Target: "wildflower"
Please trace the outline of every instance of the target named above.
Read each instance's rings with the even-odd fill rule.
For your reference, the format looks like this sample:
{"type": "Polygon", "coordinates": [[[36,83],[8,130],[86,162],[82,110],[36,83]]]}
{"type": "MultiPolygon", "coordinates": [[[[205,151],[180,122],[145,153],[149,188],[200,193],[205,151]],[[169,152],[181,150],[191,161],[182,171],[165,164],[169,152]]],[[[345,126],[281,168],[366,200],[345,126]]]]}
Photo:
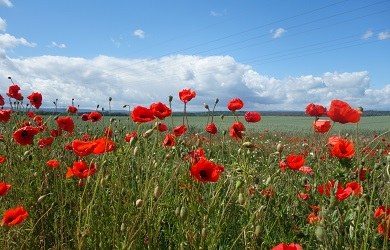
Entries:
{"type": "Polygon", "coordinates": [[[160,102],[156,103],[152,103],[149,108],[150,109],[154,116],[162,120],[171,115],[172,112],[171,109],[164,104],[160,102]]]}
{"type": "Polygon", "coordinates": [[[244,116],[244,117],[247,122],[254,123],[259,122],[261,119],[261,114],[258,112],[246,112],[244,116]]]}
{"type": "Polygon", "coordinates": [[[56,168],[60,166],[60,162],[58,160],[52,159],[50,160],[49,160],[46,162],[47,166],[51,167],[52,168],[56,168]]]}
{"type": "Polygon", "coordinates": [[[10,209],[5,211],[4,214],[2,221],[1,226],[7,225],[9,227],[22,223],[27,217],[28,215],[28,213],[23,207],[19,206],[18,207],[10,209]]]}
{"type": "Polygon", "coordinates": [[[160,132],[164,132],[168,130],[168,128],[166,124],[162,122],[158,122],[157,125],[157,130],[160,132]]]}
{"type": "Polygon", "coordinates": [[[192,99],[196,97],[196,92],[190,89],[184,89],[179,92],[179,97],[182,102],[186,103],[190,101],[192,99]]]}
{"type": "Polygon", "coordinates": [[[305,160],[303,156],[301,155],[290,155],[286,157],[286,161],[287,165],[290,169],[297,170],[301,167],[302,167],[305,162],[305,160]]]}
{"type": "Polygon", "coordinates": [[[10,120],[12,111],[13,110],[9,109],[7,110],[0,110],[0,122],[6,123],[10,120]]]}
{"type": "Polygon", "coordinates": [[[74,163],[72,167],[68,167],[68,172],[67,170],[66,178],[71,178],[69,177],[75,176],[81,179],[86,178],[96,172],[95,164],[93,163],[92,163],[88,166],[86,162],[82,160],[75,162],[74,163]]]}
{"type": "Polygon", "coordinates": [[[70,113],[74,113],[72,114],[77,113],[78,110],[77,107],[73,106],[68,106],[67,111],[70,113]]]}
{"type": "Polygon", "coordinates": [[[305,114],[309,114],[308,115],[317,117],[327,115],[327,111],[326,107],[320,105],[316,105],[316,104],[311,103],[307,105],[306,108],[305,114]]]}
{"type": "Polygon", "coordinates": [[[1,156],[0,154],[0,164],[5,163],[7,160],[6,156],[1,156]]]}
{"type": "Polygon", "coordinates": [[[113,132],[110,126],[106,128],[104,132],[104,137],[111,138],[113,133],[113,132]]]}
{"type": "Polygon", "coordinates": [[[377,228],[377,232],[381,234],[382,236],[387,237],[388,240],[390,240],[390,216],[388,217],[379,224],[377,228]],[[385,235],[386,233],[387,231],[387,235],[385,235]]]}
{"type": "Polygon", "coordinates": [[[177,137],[181,136],[182,135],[187,131],[187,127],[183,124],[183,125],[178,126],[173,129],[173,135],[177,137]]]}
{"type": "Polygon", "coordinates": [[[4,98],[0,93],[0,106],[4,106],[5,102],[4,103],[4,98]]]}
{"type": "Polygon", "coordinates": [[[20,87],[17,85],[12,85],[8,87],[10,88],[9,89],[7,93],[5,94],[11,98],[13,98],[20,101],[23,100],[23,97],[20,92],[19,94],[20,87]]]}
{"type": "Polygon", "coordinates": [[[151,121],[155,119],[155,118],[152,111],[149,109],[145,107],[140,106],[136,106],[131,114],[131,118],[132,118],[134,122],[139,123],[143,123],[151,121]]]}
{"type": "Polygon", "coordinates": [[[360,121],[360,113],[358,110],[351,108],[349,104],[340,100],[333,100],[331,103],[329,111],[327,113],[330,119],[334,121],[334,122],[338,122],[343,124],[348,123],[356,123],[360,121]]]}
{"type": "Polygon", "coordinates": [[[202,157],[198,162],[193,165],[192,166],[190,170],[192,176],[199,181],[204,182],[217,182],[220,176],[221,172],[225,171],[224,170],[224,166],[218,165],[210,161],[209,161],[202,157]]]}
{"type": "Polygon", "coordinates": [[[242,139],[243,133],[244,130],[245,132],[245,126],[240,122],[234,122],[230,128],[229,133],[230,137],[235,138],[233,139],[238,139],[238,138],[242,139]]]}
{"type": "Polygon", "coordinates": [[[329,120],[317,120],[313,122],[313,126],[315,130],[315,132],[321,133],[325,133],[328,132],[331,127],[331,124],[329,120]]]}
{"type": "Polygon", "coordinates": [[[35,135],[39,132],[37,128],[29,126],[26,126],[19,129],[13,133],[13,137],[16,142],[22,145],[24,145],[33,144],[33,140],[35,135]]]}
{"type": "MultiPolygon", "coordinates": [[[[188,154],[188,155],[190,158],[190,160],[191,164],[195,164],[196,163],[202,158],[206,158],[204,151],[204,149],[202,148],[197,148],[199,149],[189,151],[188,154]]],[[[187,157],[184,159],[186,160],[189,158],[187,157]]]]}
{"type": "Polygon", "coordinates": [[[59,128],[69,133],[73,133],[74,129],[74,123],[71,117],[69,116],[65,116],[67,117],[59,117],[56,121],[59,128]]]}
{"type": "Polygon", "coordinates": [[[279,164],[279,168],[280,168],[283,173],[287,168],[288,167],[286,162],[284,160],[280,160],[279,164]]]}
{"type": "Polygon", "coordinates": [[[331,190],[334,188],[335,182],[334,180],[331,180],[329,181],[325,184],[318,187],[317,190],[320,194],[324,195],[329,197],[330,195],[331,190]]]}
{"type": "Polygon", "coordinates": [[[166,133],[166,136],[163,142],[163,145],[166,146],[170,146],[170,147],[175,145],[175,141],[173,136],[172,135],[168,133],[167,135],[166,133]]]}
{"type": "Polygon", "coordinates": [[[50,131],[50,135],[53,137],[57,137],[61,135],[62,134],[62,130],[60,129],[53,129],[50,131]]]}
{"type": "Polygon", "coordinates": [[[5,182],[1,182],[0,185],[0,196],[5,196],[9,190],[12,186],[8,184],[5,182]]]}
{"type": "Polygon", "coordinates": [[[211,123],[207,124],[207,125],[205,129],[207,133],[208,132],[210,134],[214,135],[216,134],[218,130],[215,124],[214,123],[211,123]]]}
{"type": "Polygon", "coordinates": [[[97,139],[92,142],[96,144],[95,145],[92,152],[94,154],[101,154],[115,150],[116,146],[116,144],[112,141],[109,139],[105,137],[99,139],[97,139]]]}
{"type": "Polygon", "coordinates": [[[89,114],[85,113],[81,115],[81,119],[84,121],[88,121],[89,119],[89,114]]]}
{"type": "Polygon", "coordinates": [[[130,142],[131,138],[136,137],[137,137],[137,132],[133,131],[135,132],[129,133],[131,134],[126,134],[125,136],[125,140],[126,142],[130,142]]]}
{"type": "Polygon", "coordinates": [[[379,206],[378,209],[377,207],[374,213],[374,219],[382,219],[389,216],[390,214],[390,207],[383,206],[379,206]]]}
{"type": "Polygon", "coordinates": [[[42,104],[42,97],[41,93],[35,92],[34,92],[26,98],[30,99],[29,100],[32,106],[36,108],[36,109],[40,109],[39,108],[42,104]]]}
{"type": "Polygon", "coordinates": [[[229,110],[234,112],[234,111],[242,109],[244,105],[244,102],[239,98],[234,98],[236,99],[232,99],[228,102],[228,106],[227,106],[229,110]]]}
{"type": "Polygon", "coordinates": [[[102,116],[102,114],[96,111],[91,112],[88,116],[88,120],[92,121],[93,122],[97,122],[101,120],[102,116]]]}
{"type": "Polygon", "coordinates": [[[313,212],[309,214],[307,218],[308,223],[311,224],[317,224],[321,220],[319,216],[314,212],[313,212]]]}
{"type": "Polygon", "coordinates": [[[38,147],[40,148],[44,148],[49,146],[53,143],[54,139],[53,137],[50,137],[46,138],[41,138],[38,143],[38,147]]]}
{"type": "Polygon", "coordinates": [[[292,243],[289,245],[286,244],[282,242],[282,243],[279,244],[273,247],[271,250],[302,250],[303,248],[298,244],[292,243]]]}
{"type": "Polygon", "coordinates": [[[303,192],[299,192],[297,196],[299,198],[297,199],[304,200],[306,201],[309,197],[309,194],[303,192]]]}
{"type": "Polygon", "coordinates": [[[308,166],[303,166],[298,169],[298,170],[303,173],[305,174],[312,175],[314,174],[314,171],[308,166]]]}
{"type": "Polygon", "coordinates": [[[355,145],[351,142],[341,139],[339,139],[333,146],[331,149],[331,155],[340,159],[347,158],[345,159],[349,159],[353,157],[355,153],[354,146],[355,145]]]}

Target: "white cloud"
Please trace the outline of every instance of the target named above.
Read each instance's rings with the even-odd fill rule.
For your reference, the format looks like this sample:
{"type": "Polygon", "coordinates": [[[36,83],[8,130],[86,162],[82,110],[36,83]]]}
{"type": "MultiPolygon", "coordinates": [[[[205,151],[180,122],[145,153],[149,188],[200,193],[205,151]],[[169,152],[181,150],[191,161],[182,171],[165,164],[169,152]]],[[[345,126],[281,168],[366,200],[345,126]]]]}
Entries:
{"type": "Polygon", "coordinates": [[[0,5],[2,5],[8,7],[12,7],[13,5],[11,1],[9,0],[0,0],[0,5]]]}
{"type": "Polygon", "coordinates": [[[271,30],[272,36],[274,39],[282,37],[283,34],[287,32],[288,31],[283,28],[279,28],[275,30],[271,30]]]}
{"type": "MultiPolygon", "coordinates": [[[[381,88],[370,88],[370,79],[368,71],[352,72],[326,72],[320,75],[291,76],[281,79],[261,74],[248,65],[238,63],[231,56],[211,56],[207,57],[183,55],[175,55],[154,59],[122,59],[105,56],[100,56],[91,59],[71,57],[53,56],[44,56],[25,58],[18,58],[0,57],[0,79],[6,79],[11,75],[20,86],[23,94],[27,95],[34,91],[38,91],[43,94],[45,107],[52,107],[54,99],[59,98],[59,106],[64,107],[70,104],[73,97],[80,108],[95,108],[97,104],[107,109],[108,103],[108,97],[112,97],[112,108],[122,110],[124,104],[149,106],[151,103],[161,101],[167,103],[170,95],[174,97],[173,108],[176,112],[182,110],[183,106],[178,97],[178,92],[185,88],[193,88],[197,93],[197,97],[190,102],[188,107],[189,111],[204,110],[203,103],[212,104],[217,97],[220,101],[216,109],[226,110],[226,104],[231,98],[240,97],[245,101],[245,110],[294,110],[303,111],[308,103],[312,102],[328,106],[331,100],[337,98],[347,101],[354,107],[361,106],[366,109],[379,109],[390,110],[390,83],[381,88]]],[[[4,85],[1,91],[6,91],[4,85]]]]}
{"type": "Polygon", "coordinates": [[[216,11],[210,11],[210,16],[219,17],[217,16],[222,16],[222,13],[220,13],[216,11]]]}
{"type": "Polygon", "coordinates": [[[66,45],[62,43],[59,44],[53,41],[52,41],[50,46],[48,47],[55,48],[60,48],[61,49],[66,48],[66,45]]]}
{"type": "Polygon", "coordinates": [[[378,35],[378,39],[381,40],[385,40],[390,38],[390,34],[389,31],[383,31],[385,32],[380,32],[378,35]]]}
{"type": "Polygon", "coordinates": [[[374,34],[371,30],[366,31],[362,36],[362,39],[366,40],[372,37],[374,34]]]}
{"type": "Polygon", "coordinates": [[[141,39],[143,39],[145,36],[145,32],[143,30],[139,29],[138,29],[134,31],[133,34],[135,36],[141,39]]]}
{"type": "Polygon", "coordinates": [[[0,17],[0,31],[4,32],[6,29],[7,24],[5,20],[0,17]]]}
{"type": "Polygon", "coordinates": [[[17,38],[7,33],[3,34],[0,34],[0,49],[5,50],[11,48],[12,48],[19,46],[23,46],[34,47],[37,45],[34,43],[29,42],[24,38],[17,38]]]}

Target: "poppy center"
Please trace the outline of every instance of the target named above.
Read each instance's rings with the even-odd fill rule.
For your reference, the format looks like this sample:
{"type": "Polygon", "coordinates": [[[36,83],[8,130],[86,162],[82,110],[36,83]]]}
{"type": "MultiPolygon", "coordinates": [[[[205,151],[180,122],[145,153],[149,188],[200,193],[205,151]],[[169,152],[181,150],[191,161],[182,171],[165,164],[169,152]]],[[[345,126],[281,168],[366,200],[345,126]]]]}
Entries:
{"type": "Polygon", "coordinates": [[[200,177],[203,179],[208,179],[208,175],[207,171],[203,170],[202,169],[199,173],[200,177]]]}
{"type": "Polygon", "coordinates": [[[25,130],[24,129],[21,133],[21,136],[24,137],[28,137],[28,132],[25,130]]]}

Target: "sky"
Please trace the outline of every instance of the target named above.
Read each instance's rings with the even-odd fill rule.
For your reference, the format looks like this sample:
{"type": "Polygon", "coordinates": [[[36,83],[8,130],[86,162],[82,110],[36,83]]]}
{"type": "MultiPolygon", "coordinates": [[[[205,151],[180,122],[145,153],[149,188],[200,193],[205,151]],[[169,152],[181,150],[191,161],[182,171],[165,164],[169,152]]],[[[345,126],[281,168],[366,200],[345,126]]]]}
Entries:
{"type": "Polygon", "coordinates": [[[173,0],[162,1],[154,0],[135,1],[71,0],[46,1],[0,0],[0,94],[5,97],[11,83],[8,77],[21,87],[21,93],[26,97],[33,92],[40,92],[43,96],[43,107],[50,108],[56,99],[59,107],[67,107],[72,101],[81,108],[95,109],[97,105],[107,109],[110,96],[112,109],[123,110],[123,105],[138,106],[148,106],[156,101],[168,104],[168,97],[173,96],[172,106],[174,111],[181,111],[183,106],[178,97],[178,91],[189,88],[196,91],[197,95],[188,105],[187,111],[204,111],[204,103],[212,106],[218,97],[217,110],[227,110],[227,102],[233,98],[241,98],[245,104],[243,110],[250,111],[287,110],[304,111],[307,104],[314,103],[329,107],[331,100],[338,99],[348,102],[353,107],[362,107],[366,110],[390,110],[390,1],[343,0],[337,1],[277,0],[269,1],[249,0],[245,1],[173,0]]]}

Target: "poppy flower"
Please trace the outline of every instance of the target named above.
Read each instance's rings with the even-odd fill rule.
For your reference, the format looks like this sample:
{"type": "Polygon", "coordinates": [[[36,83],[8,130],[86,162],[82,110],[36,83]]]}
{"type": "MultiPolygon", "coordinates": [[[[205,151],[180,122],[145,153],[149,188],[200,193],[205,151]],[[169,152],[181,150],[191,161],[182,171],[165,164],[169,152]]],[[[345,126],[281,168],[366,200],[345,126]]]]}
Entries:
{"type": "Polygon", "coordinates": [[[164,104],[160,102],[156,103],[152,103],[149,108],[150,109],[154,116],[162,120],[171,115],[172,112],[171,109],[164,104]]]}
{"type": "Polygon", "coordinates": [[[3,217],[2,221],[1,226],[7,225],[9,227],[22,223],[27,217],[28,215],[28,213],[23,207],[19,206],[5,211],[3,217]]]}
{"type": "Polygon", "coordinates": [[[354,191],[350,188],[344,188],[340,185],[339,185],[336,192],[335,196],[337,200],[342,201],[348,198],[353,192],[354,191]]]}
{"type": "Polygon", "coordinates": [[[205,129],[207,133],[208,132],[210,134],[214,135],[216,134],[218,130],[215,124],[214,123],[211,123],[207,124],[207,125],[205,129]]]}
{"type": "Polygon", "coordinates": [[[359,172],[359,168],[356,168],[355,173],[358,177],[360,181],[362,181],[366,180],[366,174],[368,170],[368,168],[361,168],[359,172]]]}
{"type": "Polygon", "coordinates": [[[244,117],[247,122],[254,123],[259,122],[261,119],[261,114],[258,112],[246,112],[244,116],[244,117]]]}
{"type": "Polygon", "coordinates": [[[329,120],[317,120],[313,122],[313,126],[315,130],[315,132],[321,133],[325,133],[328,132],[331,127],[331,124],[329,120]]]}
{"type": "Polygon", "coordinates": [[[41,93],[35,92],[34,92],[26,98],[30,99],[29,100],[31,105],[37,109],[39,109],[39,108],[42,104],[42,97],[41,93]]]}
{"type": "Polygon", "coordinates": [[[12,186],[8,184],[5,182],[1,182],[0,185],[0,196],[5,196],[9,190],[12,186]]]}
{"type": "Polygon", "coordinates": [[[313,212],[309,214],[307,218],[308,223],[311,224],[318,224],[316,223],[320,222],[320,217],[315,213],[313,212]]]}
{"type": "Polygon", "coordinates": [[[390,240],[390,217],[388,217],[384,220],[379,224],[378,223],[377,232],[380,233],[383,237],[387,237],[388,240],[390,240]],[[385,235],[386,233],[387,231],[387,235],[385,235]]]}
{"type": "Polygon", "coordinates": [[[96,111],[91,112],[88,116],[88,120],[90,120],[92,122],[97,122],[101,120],[102,116],[102,114],[96,111]]]}
{"type": "Polygon", "coordinates": [[[104,133],[104,137],[111,138],[113,133],[113,132],[110,126],[106,128],[104,133]]]}
{"type": "MultiPolygon", "coordinates": [[[[204,149],[202,148],[197,148],[199,149],[189,151],[188,154],[188,155],[190,158],[190,160],[191,164],[195,164],[196,163],[202,158],[206,158],[204,151],[204,149]]],[[[189,158],[187,157],[183,159],[187,160],[189,158]]]]}
{"type": "Polygon", "coordinates": [[[145,107],[140,106],[136,106],[131,114],[131,118],[132,118],[134,122],[139,123],[143,123],[151,121],[155,119],[155,118],[152,111],[149,109],[145,107]]]}
{"type": "Polygon", "coordinates": [[[307,166],[303,166],[298,169],[298,170],[303,173],[305,174],[312,175],[314,174],[314,171],[312,170],[313,169],[307,166]]]}
{"type": "Polygon", "coordinates": [[[86,156],[92,154],[93,151],[95,146],[96,146],[96,143],[92,141],[74,140],[72,143],[72,149],[75,154],[79,156],[86,156]]]}
{"type": "Polygon", "coordinates": [[[7,160],[6,156],[1,156],[0,154],[0,164],[5,163],[7,160]]]}
{"type": "Polygon", "coordinates": [[[85,113],[81,115],[81,119],[84,121],[88,121],[89,119],[89,114],[85,113]]]}
{"type": "Polygon", "coordinates": [[[69,116],[65,116],[67,117],[58,117],[56,121],[59,128],[69,133],[72,133],[74,130],[74,123],[71,117],[69,116]]]}
{"type": "Polygon", "coordinates": [[[358,110],[354,109],[347,103],[340,100],[332,100],[329,111],[328,110],[327,114],[332,121],[342,123],[342,124],[349,123],[356,123],[360,121],[360,113],[358,110]]]}
{"type": "Polygon", "coordinates": [[[0,93],[0,106],[4,106],[5,104],[4,98],[0,93]]]}
{"type": "Polygon", "coordinates": [[[170,134],[166,134],[166,136],[163,142],[164,147],[165,146],[169,146],[170,147],[175,145],[175,141],[173,136],[170,134]]]}
{"type": "Polygon", "coordinates": [[[73,106],[68,106],[67,110],[69,113],[73,113],[73,114],[77,112],[78,111],[77,107],[73,106]]]}
{"type": "Polygon", "coordinates": [[[329,197],[330,195],[331,190],[333,189],[335,185],[335,181],[333,180],[328,181],[326,184],[325,184],[318,187],[317,190],[320,194],[324,195],[329,197]]]}
{"type": "Polygon", "coordinates": [[[358,182],[354,181],[350,182],[345,184],[345,188],[350,188],[352,191],[354,196],[358,196],[358,195],[363,193],[363,188],[358,182]]]}
{"type": "Polygon", "coordinates": [[[196,92],[190,89],[184,89],[179,92],[179,97],[182,102],[186,103],[190,101],[192,99],[196,97],[196,92]]]}
{"type": "Polygon", "coordinates": [[[12,111],[13,110],[9,109],[7,110],[0,110],[0,122],[6,123],[10,120],[12,111]]]}
{"type": "Polygon", "coordinates": [[[75,176],[81,179],[87,178],[89,176],[95,173],[96,171],[95,165],[96,164],[92,163],[88,166],[86,162],[82,160],[75,162],[74,163],[72,167],[68,167],[68,172],[67,170],[66,178],[71,178],[69,177],[75,176]]]}
{"type": "Polygon", "coordinates": [[[277,245],[272,248],[271,250],[303,250],[303,248],[298,244],[292,243],[289,245],[288,245],[284,243],[281,243],[277,245]]]}
{"type": "Polygon", "coordinates": [[[342,139],[341,137],[337,136],[332,136],[328,138],[328,144],[331,146],[333,146],[337,144],[340,139],[342,139]]]}
{"type": "Polygon", "coordinates": [[[286,161],[282,160],[280,160],[279,164],[279,168],[280,168],[283,173],[287,168],[288,167],[286,161]]]}
{"type": "Polygon", "coordinates": [[[309,194],[303,192],[299,192],[297,196],[299,198],[297,199],[304,200],[306,201],[309,197],[309,194]]]}
{"type": "Polygon", "coordinates": [[[126,134],[125,136],[125,140],[126,142],[130,142],[131,138],[136,137],[137,137],[137,132],[133,131],[135,132],[129,133],[131,134],[126,134]]]}
{"type": "Polygon", "coordinates": [[[217,182],[220,176],[221,172],[225,171],[224,170],[224,166],[218,165],[212,162],[207,160],[204,158],[200,158],[200,160],[191,167],[190,171],[192,176],[199,181],[204,182],[217,182]]]}
{"type": "Polygon", "coordinates": [[[228,106],[227,106],[230,111],[234,111],[242,109],[244,105],[244,102],[239,98],[234,98],[236,99],[232,99],[228,102],[228,106]]]}
{"type": "Polygon", "coordinates": [[[102,137],[104,138],[97,139],[93,141],[95,144],[95,145],[92,152],[94,154],[101,154],[115,150],[116,146],[116,144],[112,141],[111,140],[106,138],[107,137],[102,137]]]}
{"type": "Polygon", "coordinates": [[[168,130],[168,128],[166,124],[162,122],[158,122],[157,125],[157,130],[160,132],[164,132],[168,130]]]}
{"type": "Polygon", "coordinates": [[[53,143],[54,139],[53,137],[50,137],[46,138],[41,138],[38,143],[38,147],[40,148],[44,148],[49,146],[53,143]]]}
{"type": "Polygon", "coordinates": [[[242,139],[243,133],[244,130],[245,132],[245,126],[240,122],[234,122],[230,128],[229,133],[230,137],[234,138],[235,139],[239,138],[242,139]]]}
{"type": "Polygon", "coordinates": [[[374,219],[381,219],[388,216],[389,214],[390,216],[390,207],[383,206],[379,206],[374,212],[374,219]]]}
{"type": "Polygon", "coordinates": [[[307,105],[306,108],[305,114],[309,114],[308,115],[317,117],[327,115],[327,111],[326,107],[320,105],[316,105],[316,104],[311,103],[307,105]]]}
{"type": "Polygon", "coordinates": [[[7,93],[5,94],[11,98],[13,98],[20,101],[23,100],[23,97],[20,92],[19,94],[20,87],[17,85],[12,85],[8,87],[10,88],[9,89],[7,93]]]}
{"type": "Polygon", "coordinates": [[[52,159],[50,160],[49,160],[46,162],[47,166],[51,167],[52,168],[56,168],[60,166],[60,162],[58,160],[52,159]]]}
{"type": "Polygon", "coordinates": [[[340,139],[332,146],[331,151],[331,155],[340,159],[344,159],[342,158],[348,159],[352,158],[354,155],[355,154],[354,145],[352,142],[347,141],[343,139],[340,139]]]}
{"type": "Polygon", "coordinates": [[[37,128],[29,126],[26,126],[19,129],[13,133],[13,137],[16,142],[22,145],[24,145],[33,144],[33,140],[35,135],[39,133],[39,131],[37,128]]]}
{"type": "Polygon", "coordinates": [[[61,135],[62,134],[62,130],[60,129],[53,129],[50,131],[50,135],[53,137],[57,137],[61,135]]]}
{"type": "Polygon", "coordinates": [[[290,169],[297,170],[298,170],[304,165],[305,161],[303,155],[290,155],[286,157],[286,161],[287,165],[290,169]]]}
{"type": "Polygon", "coordinates": [[[187,127],[184,125],[180,125],[176,127],[173,130],[173,135],[177,137],[181,136],[182,135],[187,131],[187,127]]]}

